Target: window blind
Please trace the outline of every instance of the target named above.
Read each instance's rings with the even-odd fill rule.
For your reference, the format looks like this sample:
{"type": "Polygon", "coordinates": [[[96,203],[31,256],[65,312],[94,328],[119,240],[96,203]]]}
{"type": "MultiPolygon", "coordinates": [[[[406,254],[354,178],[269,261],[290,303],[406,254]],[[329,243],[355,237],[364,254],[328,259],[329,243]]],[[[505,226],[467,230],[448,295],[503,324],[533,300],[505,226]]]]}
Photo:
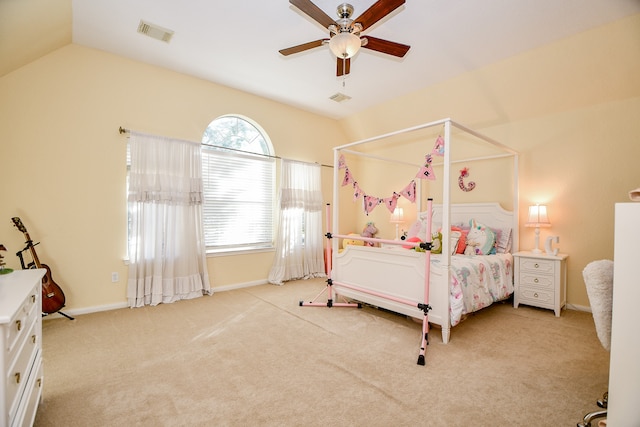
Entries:
{"type": "Polygon", "coordinates": [[[250,249],[269,248],[273,246],[274,195],[275,159],[267,157],[221,150],[204,146],[202,150],[204,198],[203,215],[205,241],[207,248],[217,250],[250,249]]]}

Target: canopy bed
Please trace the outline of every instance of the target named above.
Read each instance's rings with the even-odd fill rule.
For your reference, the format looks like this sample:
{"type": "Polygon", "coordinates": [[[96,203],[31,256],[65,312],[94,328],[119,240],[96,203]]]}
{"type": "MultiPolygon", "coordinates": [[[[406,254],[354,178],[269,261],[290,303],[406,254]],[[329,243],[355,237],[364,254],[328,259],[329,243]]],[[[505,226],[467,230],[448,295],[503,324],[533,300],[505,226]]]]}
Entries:
{"type": "MultiPolygon", "coordinates": [[[[513,266],[511,252],[518,249],[517,175],[518,153],[506,146],[447,118],[334,148],[334,193],[332,214],[327,210],[328,247],[330,270],[328,292],[328,306],[353,306],[353,302],[339,303],[339,298],[364,303],[416,318],[441,327],[443,343],[448,343],[451,329],[467,314],[509,297],[513,290],[513,266]],[[362,150],[369,145],[382,142],[388,151],[396,141],[425,149],[424,136],[410,136],[424,131],[433,136],[440,132],[433,147],[409,185],[387,197],[372,196],[364,190],[370,183],[356,180],[356,174],[345,159],[345,154],[364,171],[363,165],[371,159],[392,163],[410,163],[381,155],[385,150],[362,150]],[[349,226],[340,227],[341,200],[349,186],[353,188],[353,201],[362,203],[367,216],[379,205],[384,205],[392,213],[399,199],[404,198],[415,204],[416,223],[411,229],[422,229],[420,237],[403,241],[359,237],[343,232],[349,226]],[[469,237],[476,229],[493,235],[490,249],[467,246],[472,251],[460,251],[462,235],[469,237]],[[477,188],[484,187],[483,191],[471,193],[477,183],[468,180],[470,169],[475,173],[483,168],[490,171],[486,177],[494,177],[497,183],[479,182],[477,188]],[[340,237],[365,241],[373,246],[347,245],[340,249],[340,237]],[[509,194],[494,198],[491,189],[494,185],[508,188],[509,194]],[[456,177],[452,168],[458,164],[464,164],[457,182],[460,190],[453,194],[456,177]],[[425,198],[427,202],[427,212],[420,211],[425,198]],[[441,254],[435,255],[435,243],[439,243],[441,254]],[[477,197],[488,199],[480,202],[477,197]]],[[[384,166],[376,174],[385,175],[384,166]]]]}

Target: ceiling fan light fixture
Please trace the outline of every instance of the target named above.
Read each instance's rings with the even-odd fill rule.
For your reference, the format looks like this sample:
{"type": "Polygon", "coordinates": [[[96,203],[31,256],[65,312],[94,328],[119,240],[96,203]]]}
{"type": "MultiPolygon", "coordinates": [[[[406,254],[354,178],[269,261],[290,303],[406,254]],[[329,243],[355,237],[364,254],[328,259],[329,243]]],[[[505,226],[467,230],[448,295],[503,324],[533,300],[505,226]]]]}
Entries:
{"type": "Polygon", "coordinates": [[[357,53],[361,46],[361,41],[359,37],[352,33],[346,32],[342,32],[335,35],[330,39],[329,44],[330,50],[339,58],[344,58],[342,59],[350,58],[357,53]]]}

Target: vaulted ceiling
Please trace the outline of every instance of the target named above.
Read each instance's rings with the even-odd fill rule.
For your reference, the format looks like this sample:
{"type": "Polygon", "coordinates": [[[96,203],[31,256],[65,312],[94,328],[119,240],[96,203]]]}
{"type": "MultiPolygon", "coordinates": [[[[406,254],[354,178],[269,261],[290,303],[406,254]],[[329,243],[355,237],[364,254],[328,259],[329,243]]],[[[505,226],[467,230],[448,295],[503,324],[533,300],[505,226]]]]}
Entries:
{"type": "MultiPolygon", "coordinates": [[[[330,117],[340,118],[385,101],[572,35],[640,12],[640,0],[410,0],[366,30],[364,34],[409,45],[412,47],[403,59],[362,48],[351,60],[351,73],[345,78],[336,76],[336,59],[326,45],[286,57],[277,52],[281,49],[328,37],[328,31],[286,0],[246,0],[241,2],[212,0],[192,0],[181,2],[168,0],[0,0],[0,77],[66,44],[73,43],[109,52],[169,69],[275,100],[330,117]],[[141,20],[174,32],[168,43],[137,33],[141,20]],[[329,98],[339,93],[352,98],[339,103],[329,98]]],[[[337,20],[336,9],[341,2],[334,0],[314,0],[315,4],[329,17],[337,20]]],[[[350,0],[356,18],[373,4],[376,0],[350,0]]]]}

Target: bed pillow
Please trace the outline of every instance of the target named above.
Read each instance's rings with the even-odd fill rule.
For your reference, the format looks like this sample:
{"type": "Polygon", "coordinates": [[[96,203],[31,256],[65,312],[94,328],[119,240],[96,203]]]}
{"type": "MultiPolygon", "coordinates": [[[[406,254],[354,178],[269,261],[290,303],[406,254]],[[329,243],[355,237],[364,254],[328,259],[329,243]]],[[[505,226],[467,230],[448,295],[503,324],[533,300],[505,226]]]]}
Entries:
{"type": "Polygon", "coordinates": [[[465,250],[467,243],[466,243],[468,231],[469,230],[465,230],[460,227],[452,226],[451,229],[452,231],[456,231],[460,232],[460,236],[456,247],[456,251],[455,253],[459,254],[463,254],[465,250]]]}
{"type": "Polygon", "coordinates": [[[491,251],[495,243],[495,233],[488,227],[481,223],[476,222],[474,218],[469,221],[470,229],[467,236],[467,249],[464,253],[470,253],[472,252],[469,247],[473,248],[473,253],[477,255],[488,255],[491,251]]]}
{"type": "MultiPolygon", "coordinates": [[[[462,226],[453,225],[451,228],[451,233],[456,232],[456,238],[454,247],[454,241],[453,237],[450,241],[451,249],[455,248],[455,252],[452,252],[453,255],[458,254],[463,254],[465,250],[468,231],[470,229],[461,227],[462,226]]],[[[442,229],[440,227],[439,232],[441,233],[442,229]]]]}
{"type": "Polygon", "coordinates": [[[457,252],[458,245],[462,234],[460,231],[453,231],[453,229],[450,233],[450,246],[451,255],[455,255],[457,252]]]}
{"type": "MultiPolygon", "coordinates": [[[[412,236],[414,237],[409,237],[403,240],[406,242],[415,243],[422,243],[423,241],[417,236],[412,236]]],[[[401,246],[405,249],[409,249],[416,250],[419,248],[412,245],[403,245],[401,246]]]]}
{"type": "MultiPolygon", "coordinates": [[[[342,248],[344,249],[349,245],[362,246],[364,245],[364,241],[356,239],[346,238],[344,238],[342,242],[342,248]]],[[[355,233],[349,233],[348,236],[359,237],[360,237],[360,235],[355,233]]]]}
{"type": "Polygon", "coordinates": [[[503,228],[496,231],[496,235],[495,250],[496,253],[510,253],[512,244],[512,232],[511,228],[503,228]]]}
{"type": "Polygon", "coordinates": [[[407,232],[407,237],[409,238],[413,237],[417,237],[422,241],[426,241],[426,228],[422,222],[418,220],[414,222],[407,232]]]}

